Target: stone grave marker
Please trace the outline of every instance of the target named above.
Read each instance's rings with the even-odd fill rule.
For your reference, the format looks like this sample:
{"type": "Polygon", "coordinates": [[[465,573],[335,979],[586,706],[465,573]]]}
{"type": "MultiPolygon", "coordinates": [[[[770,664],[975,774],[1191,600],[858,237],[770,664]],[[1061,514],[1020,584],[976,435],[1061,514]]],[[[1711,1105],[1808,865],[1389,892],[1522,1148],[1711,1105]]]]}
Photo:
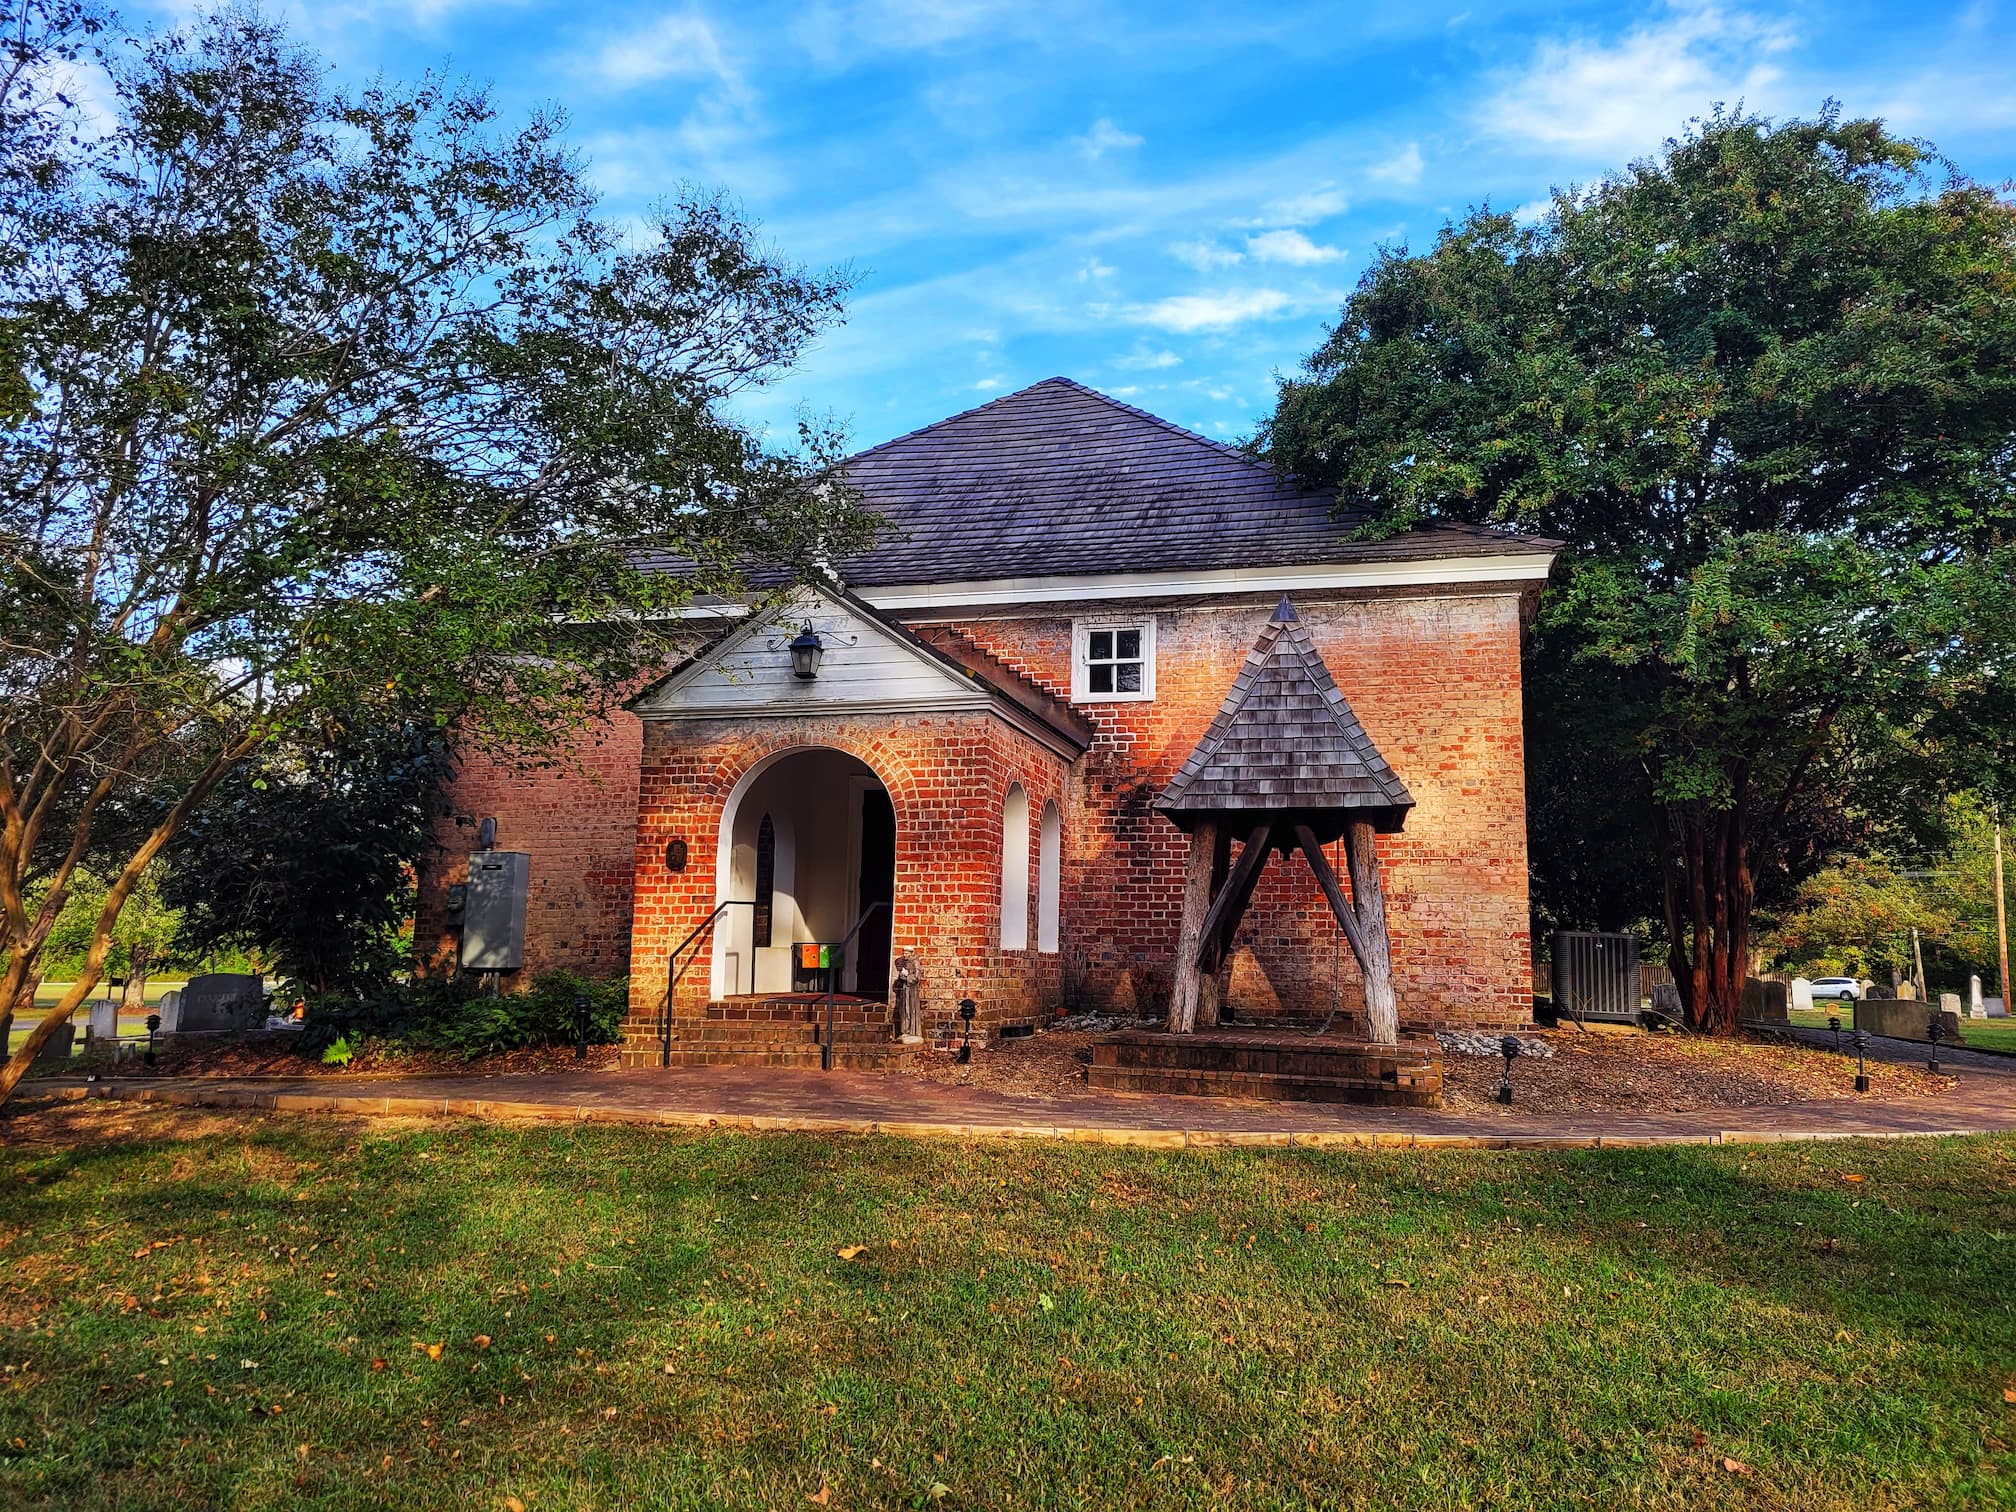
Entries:
{"type": "Polygon", "coordinates": [[[1970,979],[1968,1016],[1973,1019],[1983,1019],[1987,1017],[1980,975],[1972,975],[1970,979]]]}
{"type": "Polygon", "coordinates": [[[1790,1008],[1794,1011],[1810,1011],[1814,1008],[1813,985],[1810,979],[1799,977],[1792,979],[1790,985],[1790,1008]]]}
{"type": "Polygon", "coordinates": [[[263,1027],[266,1014],[263,981],[257,974],[212,973],[191,977],[181,995],[178,1032],[188,1032],[256,1030],[263,1027]]]}

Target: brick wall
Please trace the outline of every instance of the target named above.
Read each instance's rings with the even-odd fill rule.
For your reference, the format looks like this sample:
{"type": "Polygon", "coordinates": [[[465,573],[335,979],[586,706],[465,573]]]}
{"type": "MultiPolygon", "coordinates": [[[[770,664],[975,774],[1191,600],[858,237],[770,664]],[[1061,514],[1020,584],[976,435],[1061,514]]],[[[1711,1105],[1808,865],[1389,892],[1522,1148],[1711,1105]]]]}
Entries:
{"type": "MultiPolygon", "coordinates": [[[[924,1022],[928,1036],[954,1021],[960,997],[975,998],[982,1027],[1049,1015],[1062,1005],[1062,957],[1034,950],[1033,880],[1037,875],[1038,817],[1047,798],[1066,802],[1066,768],[1056,755],[989,713],[910,716],[862,715],[828,718],[648,722],[644,730],[635,849],[634,924],[631,943],[632,1019],[638,1033],[662,1011],[670,954],[717,905],[718,836],[738,784],[770,758],[809,745],[843,751],[867,765],[888,790],[896,820],[896,872],[892,930],[894,951],[916,953],[922,968],[924,1022]],[[1030,800],[1031,949],[1005,952],[998,947],[1003,803],[1011,782],[1020,782],[1030,800]],[[664,853],[673,838],[686,839],[688,860],[684,872],[669,872],[664,853]]],[[[673,1012],[679,1017],[700,1017],[711,994],[710,956],[705,950],[680,981],[673,1012]]]]}
{"type": "MultiPolygon", "coordinates": [[[[1531,1021],[1531,995],[1518,597],[1507,593],[1296,601],[1316,646],[1368,732],[1417,800],[1403,834],[1380,839],[1402,1026],[1511,1025],[1531,1021]]],[[[1275,602],[1156,611],[1156,697],[1152,702],[1081,705],[1098,726],[1096,744],[1074,773],[1065,826],[1065,995],[1076,1004],[1119,1011],[1159,1011],[1166,1005],[1187,841],[1150,804],[1207,726],[1275,602]]],[[[1305,864],[1272,861],[1237,942],[1227,993],[1232,1006],[1244,1012],[1363,1013],[1358,971],[1305,864]]],[[[993,653],[1063,696],[1069,696],[1073,620],[1066,614],[966,622],[959,627],[993,653]]]]}
{"type": "Polygon", "coordinates": [[[618,977],[628,968],[642,725],[632,714],[620,712],[588,728],[572,759],[546,769],[525,769],[503,757],[467,748],[447,796],[449,810],[435,825],[439,852],[421,870],[415,930],[417,963],[423,971],[451,970],[457,962],[460,924],[447,911],[447,888],[468,879],[468,858],[484,816],[499,818],[498,848],[531,854],[525,972],[515,975],[517,984],[542,971],[562,967],[601,977],[618,977]]]}
{"type": "MultiPolygon", "coordinates": [[[[712,909],[720,806],[755,763],[793,744],[824,744],[861,758],[888,786],[899,824],[895,945],[918,951],[925,969],[926,1024],[945,1020],[962,994],[975,997],[988,1024],[1076,1006],[1151,1013],[1165,1006],[1186,842],[1149,805],[1213,715],[1274,601],[1157,611],[1157,698],[1151,703],[1083,705],[1099,729],[1094,749],[1072,768],[991,714],[692,723],[613,719],[584,747],[584,769],[526,773],[472,756],[452,790],[458,814],[501,816],[500,845],[533,852],[527,964],[633,974],[633,1010],[654,1014],[663,997],[665,953],[712,909]],[[998,950],[1001,803],[1010,780],[1022,780],[1030,802],[1031,947],[1035,944],[1039,820],[1046,797],[1064,809],[1062,954],[998,950]],[[664,842],[677,833],[689,840],[689,869],[676,878],[664,870],[664,842]]],[[[1403,835],[1380,838],[1403,1026],[1523,1024],[1531,1009],[1518,596],[1511,592],[1296,601],[1318,649],[1366,728],[1417,800],[1403,835]]],[[[1243,1012],[1360,1012],[1358,971],[1304,865],[1273,861],[1234,952],[1227,999],[1243,1012]]],[[[963,623],[960,628],[1005,661],[1068,697],[1072,622],[1068,612],[963,623]]],[[[424,874],[418,936],[423,962],[451,961],[456,937],[441,906],[447,884],[463,879],[475,829],[444,824],[448,855],[424,874]]],[[[709,983],[704,961],[682,993],[680,1012],[698,1012],[709,983]]]]}

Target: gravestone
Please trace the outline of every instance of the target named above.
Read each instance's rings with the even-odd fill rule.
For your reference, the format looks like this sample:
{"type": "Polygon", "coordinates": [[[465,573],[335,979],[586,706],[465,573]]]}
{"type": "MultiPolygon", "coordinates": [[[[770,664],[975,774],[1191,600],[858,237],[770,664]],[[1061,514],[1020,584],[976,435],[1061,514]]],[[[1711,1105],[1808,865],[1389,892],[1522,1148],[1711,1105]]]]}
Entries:
{"type": "Polygon", "coordinates": [[[1677,985],[1671,982],[1654,983],[1651,992],[1651,1005],[1654,1013],[1675,1021],[1682,1019],[1682,1007],[1677,985]]]}
{"type": "Polygon", "coordinates": [[[1939,997],[1939,1008],[1942,1013],[1951,1013],[1957,1018],[1961,1011],[1961,999],[1959,994],[1954,992],[1942,992],[1939,997]]]}
{"type": "Polygon", "coordinates": [[[1789,1022],[1787,1011],[1788,993],[1786,983],[1749,977],[1745,982],[1739,1013],[1740,1020],[1744,1022],[1772,1024],[1785,1024],[1789,1022]]]}
{"type": "Polygon", "coordinates": [[[92,1000],[89,1005],[89,1039],[109,1044],[116,1040],[118,1031],[119,1000],[115,998],[102,998],[92,1000]]]}
{"type": "Polygon", "coordinates": [[[262,978],[254,974],[212,973],[192,977],[182,990],[178,1032],[243,1031],[262,1028],[266,1016],[265,997],[262,978]]]}
{"type": "Polygon", "coordinates": [[[176,1033],[180,1026],[182,1003],[182,991],[178,989],[166,992],[155,1006],[160,1018],[160,1032],[166,1034],[176,1033]]]}
{"type": "Polygon", "coordinates": [[[1983,999],[1986,1017],[1991,1018],[2004,1018],[2009,1017],[2007,1005],[2001,997],[1983,999]]]}
{"type": "Polygon", "coordinates": [[[1918,996],[1914,984],[1908,981],[1904,981],[1897,984],[1895,988],[1895,998],[1890,1001],[1916,1001],[1918,996]]]}
{"type": "Polygon", "coordinates": [[[1981,979],[1977,974],[1970,977],[1968,1017],[1975,1019],[1983,1019],[1987,1017],[1981,979]]]}
{"type": "Polygon", "coordinates": [[[1813,985],[1810,979],[1799,977],[1793,979],[1790,984],[1790,1008],[1794,1011],[1810,1011],[1814,1008],[1813,985]]]}
{"type": "Polygon", "coordinates": [[[33,1066],[38,1069],[67,1068],[74,1052],[77,1031],[75,1022],[73,1018],[60,1025],[35,1059],[33,1066]]]}
{"type": "MultiPolygon", "coordinates": [[[[1923,1042],[1927,1040],[1930,1014],[1925,1004],[1911,999],[1880,999],[1866,999],[1855,1006],[1854,1026],[1880,1036],[1923,1042]]],[[[1958,1014],[1941,1010],[1942,1037],[1949,1042],[1962,1042],[1961,1021],[1958,1014]]]]}

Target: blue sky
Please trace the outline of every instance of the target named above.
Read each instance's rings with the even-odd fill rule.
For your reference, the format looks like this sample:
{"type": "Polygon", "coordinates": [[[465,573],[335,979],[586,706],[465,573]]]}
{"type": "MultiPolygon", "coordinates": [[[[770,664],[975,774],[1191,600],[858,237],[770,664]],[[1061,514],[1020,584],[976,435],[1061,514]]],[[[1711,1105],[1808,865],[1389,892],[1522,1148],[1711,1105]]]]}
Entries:
{"type": "Polygon", "coordinates": [[[1812,112],[1827,96],[1931,140],[1977,179],[2016,177],[2016,2],[1525,4],[1512,0],[1371,0],[1315,5],[1135,5],[1012,0],[830,0],[808,5],[525,0],[297,0],[282,9],[343,76],[412,75],[433,64],[489,82],[507,113],[561,104],[613,213],[633,212],[685,182],[730,190],[791,258],[852,265],[859,279],[847,319],[790,378],[741,406],[782,439],[798,406],[835,414],[866,445],[1062,372],[1211,435],[1239,438],[1270,408],[1274,375],[1297,367],[1383,241],[1426,245],[1444,219],[1481,200],[1516,209],[1641,155],[1720,99],[1782,115],[1812,112]]]}

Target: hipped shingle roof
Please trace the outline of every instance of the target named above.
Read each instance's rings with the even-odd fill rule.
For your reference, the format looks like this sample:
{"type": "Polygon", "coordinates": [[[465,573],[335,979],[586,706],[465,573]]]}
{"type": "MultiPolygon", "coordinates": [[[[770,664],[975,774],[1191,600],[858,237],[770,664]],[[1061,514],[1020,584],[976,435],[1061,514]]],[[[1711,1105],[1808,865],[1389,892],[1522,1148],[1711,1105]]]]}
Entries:
{"type": "Polygon", "coordinates": [[[1333,837],[1347,817],[1370,818],[1381,832],[1398,832],[1414,800],[1373,743],[1335,683],[1288,598],[1284,598],[1252,648],[1213,721],[1157,800],[1156,807],[1185,830],[1207,816],[1248,822],[1270,814],[1311,823],[1326,839],[1333,837]]]}

